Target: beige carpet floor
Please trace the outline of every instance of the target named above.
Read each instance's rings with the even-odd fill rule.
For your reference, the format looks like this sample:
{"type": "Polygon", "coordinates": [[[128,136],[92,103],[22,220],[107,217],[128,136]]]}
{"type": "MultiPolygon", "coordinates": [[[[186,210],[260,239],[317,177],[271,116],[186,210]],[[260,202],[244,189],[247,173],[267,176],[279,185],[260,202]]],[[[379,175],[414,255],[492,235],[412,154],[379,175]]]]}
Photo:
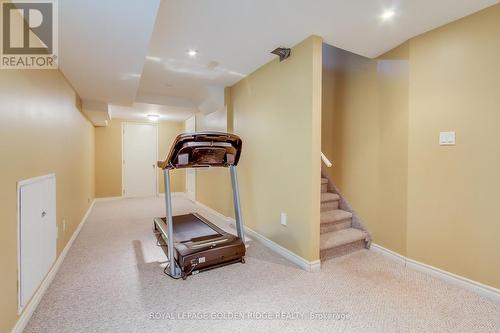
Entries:
{"type": "MultiPolygon", "coordinates": [[[[186,280],[173,280],[163,274],[161,264],[165,259],[162,250],[156,246],[152,230],[152,217],[163,214],[163,200],[159,199],[128,199],[97,203],[59,271],[29,323],[25,332],[500,332],[500,305],[489,300],[419,272],[407,269],[378,254],[365,250],[322,263],[321,273],[307,273],[253,240],[249,246],[246,264],[237,264],[199,274],[186,280]],[[276,312],[289,319],[276,318],[276,312]],[[184,319],[189,316],[202,317],[197,319],[184,319]],[[322,319],[317,313],[325,313],[322,319]]],[[[198,210],[192,203],[182,198],[174,198],[175,214],[198,210]]]]}

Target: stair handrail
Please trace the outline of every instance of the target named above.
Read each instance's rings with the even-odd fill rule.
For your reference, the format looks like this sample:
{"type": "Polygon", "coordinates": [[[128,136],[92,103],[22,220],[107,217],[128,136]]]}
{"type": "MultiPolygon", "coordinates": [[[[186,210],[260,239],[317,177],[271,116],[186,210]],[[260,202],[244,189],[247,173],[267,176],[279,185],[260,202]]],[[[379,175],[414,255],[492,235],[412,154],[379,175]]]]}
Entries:
{"type": "Polygon", "coordinates": [[[321,153],[321,157],[322,161],[326,166],[327,168],[332,167],[333,164],[332,163],[325,155],[322,151],[321,153]]]}

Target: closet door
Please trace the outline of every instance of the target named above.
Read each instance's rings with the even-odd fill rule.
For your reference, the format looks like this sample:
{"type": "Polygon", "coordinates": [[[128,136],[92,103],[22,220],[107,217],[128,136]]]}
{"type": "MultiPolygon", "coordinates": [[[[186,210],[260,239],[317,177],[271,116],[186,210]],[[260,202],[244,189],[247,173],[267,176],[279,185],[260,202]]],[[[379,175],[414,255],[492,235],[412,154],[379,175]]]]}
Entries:
{"type": "Polygon", "coordinates": [[[156,124],[124,123],[123,128],[123,195],[127,197],[140,197],[155,196],[157,193],[157,171],[156,167],[157,161],[157,144],[158,140],[157,128],[156,124]]]}

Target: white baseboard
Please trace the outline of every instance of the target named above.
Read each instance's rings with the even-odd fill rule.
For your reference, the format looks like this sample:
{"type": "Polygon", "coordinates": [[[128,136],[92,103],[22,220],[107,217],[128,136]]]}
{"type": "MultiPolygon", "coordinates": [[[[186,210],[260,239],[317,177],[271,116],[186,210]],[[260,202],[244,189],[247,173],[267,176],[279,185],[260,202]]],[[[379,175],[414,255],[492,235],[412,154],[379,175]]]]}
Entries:
{"type": "Polygon", "coordinates": [[[495,288],[481,283],[429,265],[420,262],[406,257],[385,248],[379,245],[372,243],[371,250],[381,254],[404,265],[406,267],[428,274],[452,284],[475,293],[493,300],[493,301],[500,302],[500,289],[495,288]]]}
{"type": "MultiPolygon", "coordinates": [[[[313,261],[309,261],[287,249],[264,236],[257,232],[246,226],[245,225],[245,230],[246,234],[252,238],[253,240],[257,241],[273,251],[287,259],[303,269],[310,272],[315,272],[320,270],[320,260],[313,261]]],[[[235,225],[235,220],[222,214],[211,208],[195,200],[194,203],[207,213],[218,220],[219,222],[229,224],[235,225]]]]}
{"type": "Polygon", "coordinates": [[[390,259],[398,262],[405,266],[406,266],[406,257],[403,256],[398,253],[394,252],[379,245],[374,243],[372,243],[369,249],[380,254],[390,259]]]}
{"type": "MultiPolygon", "coordinates": [[[[104,197],[96,198],[95,201],[100,202],[112,201],[124,199],[140,199],[144,197],[131,197],[121,196],[117,196],[115,197],[104,197]]],[[[185,193],[183,192],[173,192],[170,194],[174,197],[181,196],[185,196],[185,193]]],[[[157,196],[162,197],[164,197],[164,193],[158,193],[157,196]]]]}
{"type": "MultiPolygon", "coordinates": [[[[187,197],[185,192],[172,192],[171,195],[173,197],[187,197]]],[[[166,195],[163,193],[158,193],[158,196],[163,197],[166,195]]]]}
{"type": "Polygon", "coordinates": [[[104,197],[96,198],[95,201],[98,202],[112,201],[117,200],[123,199],[125,197],[118,196],[116,197],[104,197]]]}
{"type": "Polygon", "coordinates": [[[192,202],[201,208],[207,213],[215,218],[221,222],[228,224],[230,224],[234,223],[234,219],[230,217],[228,217],[213,209],[198,201],[195,201],[191,200],[192,202]]]}
{"type": "Polygon", "coordinates": [[[311,272],[315,272],[320,270],[320,260],[313,261],[309,261],[287,249],[248,227],[245,228],[246,233],[250,235],[254,239],[268,248],[292,262],[301,268],[307,271],[311,272]]]}
{"type": "Polygon", "coordinates": [[[412,259],[407,258],[406,267],[414,269],[423,272],[463,288],[478,294],[482,296],[487,297],[497,302],[500,302],[500,289],[495,288],[470,279],[443,270],[417,261],[412,259]]]}
{"type": "Polygon", "coordinates": [[[47,274],[40,286],[22,312],[11,332],[14,333],[22,333],[28,323],[46,291],[50,285],[63,262],[69,250],[80,232],[92,209],[97,199],[94,199],[82,219],[80,223],[61,253],[56,260],[50,271],[47,274]]]}

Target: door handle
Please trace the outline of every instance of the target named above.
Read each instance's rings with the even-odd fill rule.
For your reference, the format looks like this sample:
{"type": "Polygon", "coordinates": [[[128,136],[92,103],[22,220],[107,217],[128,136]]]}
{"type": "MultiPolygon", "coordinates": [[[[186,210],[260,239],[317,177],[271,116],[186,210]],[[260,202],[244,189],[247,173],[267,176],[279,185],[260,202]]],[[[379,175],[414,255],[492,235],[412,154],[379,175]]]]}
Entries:
{"type": "Polygon", "coordinates": [[[46,213],[44,210],[41,214],[41,216],[43,219],[46,215],[46,213]]]}

